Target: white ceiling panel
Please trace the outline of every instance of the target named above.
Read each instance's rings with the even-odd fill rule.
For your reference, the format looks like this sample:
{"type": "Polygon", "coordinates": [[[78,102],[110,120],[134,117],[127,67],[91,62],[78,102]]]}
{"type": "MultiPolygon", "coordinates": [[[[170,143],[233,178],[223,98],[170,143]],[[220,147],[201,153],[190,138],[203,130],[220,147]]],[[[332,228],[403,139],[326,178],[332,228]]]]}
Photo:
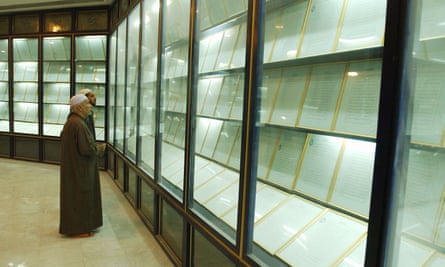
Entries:
{"type": "Polygon", "coordinates": [[[0,14],[5,14],[15,12],[24,12],[33,11],[54,9],[79,7],[98,6],[108,5],[112,4],[115,0],[42,0],[0,0],[0,14]]]}

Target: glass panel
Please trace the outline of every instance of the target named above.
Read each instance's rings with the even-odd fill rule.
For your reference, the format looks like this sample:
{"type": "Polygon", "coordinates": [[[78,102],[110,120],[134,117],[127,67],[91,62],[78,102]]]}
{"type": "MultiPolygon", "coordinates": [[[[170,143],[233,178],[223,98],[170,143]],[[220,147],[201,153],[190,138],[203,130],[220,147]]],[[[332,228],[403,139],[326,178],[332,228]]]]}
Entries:
{"type": "Polygon", "coordinates": [[[237,266],[231,261],[197,230],[194,230],[194,243],[193,252],[194,250],[193,257],[193,266],[197,267],[220,266],[230,267],[231,266],[237,266]]]}
{"type": "Polygon", "coordinates": [[[258,162],[257,167],[257,187],[251,256],[268,266],[362,266],[364,262],[368,217],[374,160],[381,72],[381,59],[377,59],[366,49],[381,45],[384,28],[386,1],[341,1],[305,0],[301,1],[275,1],[266,5],[264,52],[264,68],[260,93],[258,162]],[[336,58],[327,62],[322,54],[337,53],[336,58]],[[360,55],[350,52],[362,48],[360,55]]]}
{"type": "Polygon", "coordinates": [[[127,55],[126,91],[125,118],[125,141],[125,153],[129,159],[135,161],[136,159],[136,149],[137,141],[136,143],[137,109],[137,103],[139,79],[139,40],[140,18],[140,5],[137,5],[131,12],[128,18],[127,55]]]}
{"type": "Polygon", "coordinates": [[[0,147],[0,155],[6,157],[10,157],[11,155],[11,137],[6,135],[2,136],[0,136],[0,144],[2,144],[0,147]]]}
{"type": "Polygon", "coordinates": [[[125,88],[126,66],[125,68],[126,58],[127,22],[125,18],[122,23],[118,26],[117,35],[117,47],[116,70],[116,89],[115,112],[115,147],[123,153],[124,147],[125,130],[124,126],[125,106],[125,88]]]}
{"type": "Polygon", "coordinates": [[[116,105],[115,95],[116,93],[116,78],[117,74],[116,71],[117,67],[116,65],[117,57],[116,59],[117,53],[117,31],[115,31],[111,34],[110,39],[109,48],[109,66],[108,64],[109,72],[108,101],[108,142],[114,145],[115,137],[115,131],[116,131],[115,127],[116,105]]]}
{"type": "Polygon", "coordinates": [[[162,202],[161,227],[161,235],[165,240],[177,257],[181,259],[183,254],[182,255],[183,233],[183,219],[181,215],[171,206],[167,202],[163,200],[162,202]]]}
{"type": "Polygon", "coordinates": [[[54,32],[52,33],[61,32],[68,32],[72,30],[72,14],[67,12],[68,13],[61,13],[45,14],[44,17],[44,31],[47,32],[54,32]]]}
{"type": "Polygon", "coordinates": [[[105,125],[105,98],[106,72],[107,40],[107,36],[103,35],[91,35],[87,36],[80,36],[76,37],[76,77],[75,90],[78,92],[83,89],[89,89],[96,95],[96,102],[92,103],[94,107],[93,113],[95,128],[96,139],[101,141],[105,140],[105,133],[104,129],[105,125]]]}
{"type": "Polygon", "coordinates": [[[142,7],[143,9],[142,38],[141,61],[145,63],[141,67],[141,84],[140,111],[139,137],[141,143],[140,150],[141,160],[140,165],[152,178],[154,177],[155,143],[156,109],[156,85],[158,69],[157,68],[158,60],[157,56],[158,46],[158,23],[159,9],[154,9],[151,7],[156,6],[157,0],[145,0],[142,7]]]}
{"type": "Polygon", "coordinates": [[[145,180],[141,179],[141,196],[140,194],[141,202],[141,206],[140,208],[142,213],[147,220],[153,225],[155,221],[155,192],[153,188],[151,188],[145,180]]]}
{"type": "Polygon", "coordinates": [[[412,21],[412,44],[405,44],[406,47],[412,47],[412,50],[407,50],[405,55],[407,64],[404,68],[406,88],[401,89],[408,91],[410,96],[409,103],[401,108],[408,108],[399,112],[406,115],[409,127],[406,132],[406,140],[410,140],[396,153],[405,154],[404,162],[398,163],[401,169],[396,178],[403,187],[400,194],[395,195],[397,204],[392,211],[395,215],[394,226],[395,230],[388,239],[391,247],[396,248],[389,255],[388,264],[392,266],[440,266],[445,264],[445,204],[444,200],[445,192],[445,181],[444,177],[445,169],[445,110],[443,104],[445,100],[445,78],[443,74],[445,69],[445,56],[443,48],[445,41],[445,19],[442,14],[445,10],[445,2],[434,0],[416,2],[416,8],[408,18],[412,21]]]}
{"type": "Polygon", "coordinates": [[[301,38],[301,33],[309,0],[306,0],[286,7],[267,15],[265,25],[264,61],[266,62],[281,61],[296,58],[298,46],[301,38]]]}
{"type": "Polygon", "coordinates": [[[130,200],[135,208],[138,208],[136,207],[137,199],[138,185],[138,181],[139,179],[136,172],[133,169],[129,168],[128,173],[128,195],[130,200]]]}
{"type": "Polygon", "coordinates": [[[43,40],[43,134],[51,136],[60,136],[63,126],[70,111],[69,103],[70,95],[71,69],[71,37],[45,37],[43,40]]]}
{"type": "Polygon", "coordinates": [[[165,4],[163,20],[164,28],[169,30],[163,32],[164,36],[164,41],[162,49],[163,70],[162,68],[163,78],[161,82],[162,102],[160,103],[161,109],[161,116],[160,129],[162,138],[161,147],[161,174],[160,181],[161,185],[172,192],[178,199],[182,200],[183,178],[184,168],[185,120],[187,89],[189,29],[190,1],[184,0],[172,0],[165,4]]]}
{"type": "Polygon", "coordinates": [[[124,186],[126,177],[125,177],[126,172],[125,170],[126,166],[124,162],[124,159],[119,157],[120,158],[116,158],[116,172],[115,181],[116,183],[122,191],[124,190],[124,186]]]}
{"type": "Polygon", "coordinates": [[[9,53],[8,44],[8,39],[0,39],[0,132],[10,132],[9,111],[9,76],[8,57],[9,53]]]}
{"type": "Polygon", "coordinates": [[[108,28],[108,22],[109,24],[108,16],[108,12],[105,8],[105,10],[79,10],[75,13],[77,13],[77,19],[76,30],[81,32],[84,31],[106,31],[108,28]]]}
{"type": "Polygon", "coordinates": [[[236,225],[236,217],[225,217],[229,214],[236,214],[238,205],[240,158],[241,150],[240,146],[242,122],[241,117],[243,106],[244,82],[243,69],[236,69],[244,66],[246,35],[246,23],[245,19],[246,11],[242,1],[218,1],[208,0],[199,2],[198,19],[204,23],[209,20],[210,24],[208,29],[202,29],[199,36],[199,75],[197,88],[196,129],[194,178],[193,209],[197,214],[214,227],[233,243],[235,243],[236,225]],[[227,24],[227,20],[232,17],[237,18],[227,24]]]}
{"type": "Polygon", "coordinates": [[[40,156],[39,149],[39,143],[40,143],[38,139],[33,138],[21,137],[17,136],[14,138],[15,140],[14,156],[18,158],[24,159],[39,160],[40,156]]]}
{"type": "Polygon", "coordinates": [[[13,40],[14,74],[13,92],[14,96],[14,132],[18,133],[37,134],[39,133],[38,109],[38,79],[39,75],[38,64],[38,38],[17,38],[13,40]]]}

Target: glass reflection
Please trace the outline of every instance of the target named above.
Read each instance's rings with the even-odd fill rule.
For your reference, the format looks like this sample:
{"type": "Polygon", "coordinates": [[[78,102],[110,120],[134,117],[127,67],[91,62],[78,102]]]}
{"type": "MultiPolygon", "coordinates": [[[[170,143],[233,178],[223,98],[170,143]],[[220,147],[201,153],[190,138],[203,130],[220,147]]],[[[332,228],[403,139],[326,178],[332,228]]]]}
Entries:
{"type": "Polygon", "coordinates": [[[115,124],[115,144],[116,148],[122,152],[124,152],[124,139],[128,134],[125,133],[124,117],[125,115],[125,77],[126,72],[125,68],[126,64],[126,47],[127,41],[126,37],[127,27],[127,19],[124,19],[122,23],[118,26],[117,35],[117,47],[116,70],[116,84],[115,117],[116,115],[115,124]]]}
{"type": "Polygon", "coordinates": [[[158,59],[157,55],[158,47],[158,25],[159,7],[156,0],[144,0],[142,6],[143,12],[141,29],[142,27],[141,56],[141,61],[145,63],[141,67],[141,88],[140,109],[139,135],[141,144],[140,149],[140,158],[141,156],[140,166],[154,179],[155,142],[156,108],[156,95],[157,75],[158,71],[157,69],[158,59]]]}
{"type": "Polygon", "coordinates": [[[38,65],[38,38],[13,38],[14,74],[13,72],[14,80],[13,87],[14,103],[13,107],[14,115],[14,132],[18,133],[35,134],[39,134],[38,103],[38,78],[39,74],[38,65]]]}
{"type": "Polygon", "coordinates": [[[199,75],[196,96],[197,105],[196,110],[195,147],[193,187],[193,210],[226,237],[234,244],[237,225],[237,217],[239,186],[240,155],[243,98],[243,70],[245,55],[246,27],[244,1],[209,1],[199,1],[199,20],[201,27],[199,46],[199,75]],[[203,25],[214,27],[218,26],[218,30],[206,30],[203,25]],[[224,22],[233,17],[238,19],[230,22],[224,22]]]}
{"type": "Polygon", "coordinates": [[[163,36],[162,59],[163,63],[161,87],[162,96],[160,105],[161,107],[160,129],[161,135],[161,158],[160,183],[182,202],[183,191],[184,163],[185,150],[184,146],[185,142],[185,126],[187,87],[188,65],[188,58],[190,1],[184,0],[173,0],[164,2],[164,14],[163,18],[164,28],[169,30],[163,31],[163,36]]]}
{"type": "Polygon", "coordinates": [[[63,126],[70,111],[68,103],[70,98],[71,64],[71,37],[47,37],[43,38],[43,134],[51,136],[60,136],[63,126]]]}
{"type": "Polygon", "coordinates": [[[117,57],[116,59],[117,53],[117,32],[116,30],[111,34],[110,39],[109,52],[109,69],[108,74],[109,74],[108,109],[108,142],[114,145],[115,135],[115,128],[116,102],[115,98],[116,88],[116,72],[117,64],[116,66],[117,57]]]}
{"type": "Polygon", "coordinates": [[[0,39],[0,132],[10,132],[9,115],[9,78],[8,55],[8,39],[0,39]]]}
{"type": "Polygon", "coordinates": [[[126,75],[126,87],[125,95],[126,99],[125,110],[125,153],[129,159],[136,162],[136,152],[137,142],[136,138],[137,134],[137,105],[139,81],[139,41],[140,19],[140,5],[136,5],[128,16],[127,50],[126,75]]]}
{"type": "MultiPolygon", "coordinates": [[[[105,140],[105,108],[106,76],[107,42],[107,35],[89,35],[87,36],[77,36],[75,45],[76,47],[76,78],[75,89],[76,93],[82,89],[87,88],[94,92],[96,96],[96,106],[94,107],[95,127],[96,139],[100,141],[105,140]]],[[[113,80],[110,84],[114,83],[113,80]]]]}
{"type": "Polygon", "coordinates": [[[410,90],[410,108],[400,113],[405,113],[410,122],[406,133],[410,142],[397,153],[407,153],[405,160],[402,164],[403,169],[396,178],[404,187],[396,197],[399,204],[392,211],[396,216],[394,223],[395,230],[390,238],[390,246],[395,248],[390,254],[388,262],[391,266],[440,266],[445,265],[445,232],[444,228],[445,212],[444,198],[445,190],[444,169],[445,155],[443,148],[445,144],[445,111],[444,107],[445,95],[444,86],[445,55],[442,48],[445,40],[445,20],[441,14],[445,11],[445,5],[444,1],[430,0],[418,2],[415,10],[409,19],[415,22],[412,29],[413,43],[406,47],[413,47],[412,51],[406,51],[407,64],[404,72],[408,87],[403,89],[410,90]]]}

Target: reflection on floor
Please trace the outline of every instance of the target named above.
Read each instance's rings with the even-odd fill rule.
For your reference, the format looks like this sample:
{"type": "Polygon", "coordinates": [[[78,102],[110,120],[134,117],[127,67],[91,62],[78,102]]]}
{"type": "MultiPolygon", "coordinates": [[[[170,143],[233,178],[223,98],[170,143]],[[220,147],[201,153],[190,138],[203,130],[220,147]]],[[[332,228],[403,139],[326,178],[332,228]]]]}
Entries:
{"type": "Polygon", "coordinates": [[[143,224],[138,216],[106,172],[101,172],[104,226],[93,237],[85,238],[67,238],[58,234],[59,212],[59,166],[55,165],[0,158],[0,266],[34,266],[43,267],[62,266],[66,267],[135,266],[173,266],[173,265],[152,235],[143,224]]]}

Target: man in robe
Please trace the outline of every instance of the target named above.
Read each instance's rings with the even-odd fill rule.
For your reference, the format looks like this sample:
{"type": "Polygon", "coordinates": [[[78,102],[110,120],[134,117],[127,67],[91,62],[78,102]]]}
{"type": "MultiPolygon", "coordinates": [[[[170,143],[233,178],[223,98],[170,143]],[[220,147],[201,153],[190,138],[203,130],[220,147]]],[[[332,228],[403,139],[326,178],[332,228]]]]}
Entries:
{"type": "MultiPolygon", "coordinates": [[[[95,115],[93,110],[92,109],[86,120],[87,125],[89,128],[92,134],[93,134],[94,140],[96,140],[95,123],[95,115]]],[[[83,94],[84,95],[88,98],[90,103],[93,107],[93,108],[96,107],[96,96],[94,92],[87,88],[86,88],[79,90],[79,94],[83,94]]]]}
{"type": "Polygon", "coordinates": [[[60,189],[60,218],[59,233],[71,237],[85,237],[92,236],[95,230],[103,225],[102,211],[101,194],[97,156],[104,148],[103,146],[97,146],[93,136],[86,123],[86,119],[91,112],[92,106],[86,96],[81,94],[77,94],[70,99],[70,113],[62,131],[61,138],[60,189]]]}

